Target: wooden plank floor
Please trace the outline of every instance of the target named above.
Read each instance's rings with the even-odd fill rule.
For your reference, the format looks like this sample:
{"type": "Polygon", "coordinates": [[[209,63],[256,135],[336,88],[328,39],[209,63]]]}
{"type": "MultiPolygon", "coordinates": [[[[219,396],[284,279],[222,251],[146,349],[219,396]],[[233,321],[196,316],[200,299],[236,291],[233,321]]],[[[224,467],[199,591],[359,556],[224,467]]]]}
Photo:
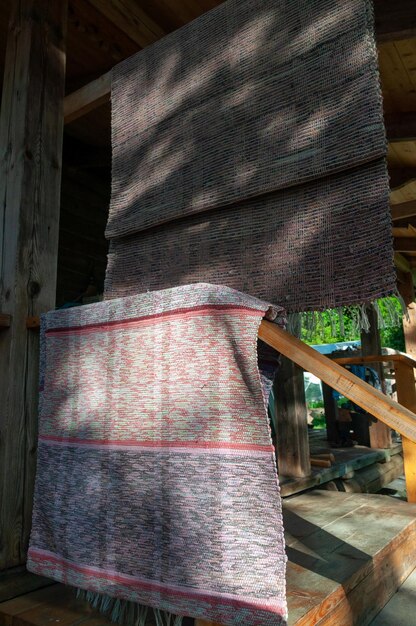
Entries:
{"type": "MultiPolygon", "coordinates": [[[[287,587],[290,626],[366,626],[390,598],[416,565],[416,506],[387,496],[342,493],[315,490],[284,500],[285,530],[288,556],[287,587]]],[[[107,626],[110,622],[90,609],[86,604],[76,600],[72,589],[57,584],[24,594],[19,587],[15,598],[0,603],[0,626],[79,626],[107,626]]]]}
{"type": "Polygon", "coordinates": [[[331,452],[335,457],[335,462],[331,468],[312,468],[312,475],[304,478],[290,479],[281,476],[281,491],[282,497],[287,497],[326,483],[343,476],[351,472],[382,462],[390,461],[391,458],[401,452],[402,448],[401,444],[397,444],[389,449],[373,449],[363,446],[356,446],[349,448],[330,448],[326,440],[326,430],[312,430],[309,434],[310,451],[311,455],[331,452]]]}
{"type": "Polygon", "coordinates": [[[416,565],[416,506],[389,497],[370,494],[351,494],[316,490],[284,500],[285,531],[288,557],[287,586],[290,626],[366,626],[390,598],[416,565]]]}
{"type": "Polygon", "coordinates": [[[0,573],[0,602],[6,601],[27,592],[34,591],[53,584],[52,580],[39,576],[38,576],[26,571],[22,568],[18,568],[14,570],[0,573]]]}

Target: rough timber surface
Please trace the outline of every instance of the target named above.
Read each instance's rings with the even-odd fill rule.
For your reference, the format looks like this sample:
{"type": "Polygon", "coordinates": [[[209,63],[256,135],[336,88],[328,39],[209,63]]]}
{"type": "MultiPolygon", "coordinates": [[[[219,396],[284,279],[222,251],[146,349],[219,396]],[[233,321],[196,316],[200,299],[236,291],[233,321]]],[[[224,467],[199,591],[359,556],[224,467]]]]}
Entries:
{"type": "MultiPolygon", "coordinates": [[[[336,460],[330,468],[320,468],[314,467],[310,476],[302,478],[290,479],[280,475],[281,489],[281,493],[284,498],[324,484],[365,468],[381,463],[386,463],[390,462],[392,458],[401,452],[402,448],[400,444],[395,444],[392,448],[386,449],[373,449],[363,446],[356,446],[349,448],[330,448],[326,438],[326,430],[313,430],[309,432],[309,438],[310,452],[312,456],[324,453],[332,453],[336,460]]],[[[401,471],[396,474],[400,475],[401,471]]]]}
{"type": "Polygon", "coordinates": [[[284,520],[286,532],[287,553],[289,559],[287,577],[289,616],[289,626],[366,626],[414,568],[416,552],[416,506],[377,495],[339,493],[320,491],[313,491],[284,501],[284,520]]]}
{"type": "MultiPolygon", "coordinates": [[[[367,626],[412,571],[416,561],[416,506],[387,496],[330,492],[316,490],[284,500],[284,519],[288,559],[287,588],[289,611],[289,626],[367,626]]],[[[111,622],[90,609],[86,604],[75,599],[73,590],[62,585],[53,586],[21,595],[0,604],[0,626],[43,626],[50,623],[58,623],[62,626],[75,626],[81,623],[86,626],[102,626],[111,622]]]]}

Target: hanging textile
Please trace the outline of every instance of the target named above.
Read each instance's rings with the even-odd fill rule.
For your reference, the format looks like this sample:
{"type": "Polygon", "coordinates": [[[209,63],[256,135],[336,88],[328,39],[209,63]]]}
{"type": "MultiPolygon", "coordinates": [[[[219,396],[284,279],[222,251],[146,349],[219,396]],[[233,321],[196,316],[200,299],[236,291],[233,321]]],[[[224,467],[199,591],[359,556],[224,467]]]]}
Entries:
{"type": "Polygon", "coordinates": [[[38,464],[28,570],[86,590],[86,597],[114,619],[132,624],[144,624],[149,606],[163,625],[163,612],[198,617],[231,626],[275,626],[286,623],[284,539],[278,481],[263,392],[257,362],[257,331],[263,315],[283,326],[284,310],[228,288],[197,284],[48,313],[41,320],[41,390],[38,464]]]}
{"type": "Polygon", "coordinates": [[[202,281],[223,284],[273,302],[284,302],[288,311],[310,311],[369,302],[395,291],[395,273],[393,269],[388,180],[385,160],[386,146],[370,0],[230,0],[114,67],[112,78],[112,130],[113,162],[111,207],[106,233],[111,242],[105,289],[107,298],[143,291],[202,281]]]}

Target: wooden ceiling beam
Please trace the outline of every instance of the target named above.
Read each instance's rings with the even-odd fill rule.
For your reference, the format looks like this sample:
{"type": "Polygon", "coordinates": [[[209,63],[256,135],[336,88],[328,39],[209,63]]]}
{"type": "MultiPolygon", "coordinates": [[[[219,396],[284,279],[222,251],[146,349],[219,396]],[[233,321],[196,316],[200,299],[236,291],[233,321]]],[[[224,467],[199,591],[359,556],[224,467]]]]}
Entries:
{"type": "Polygon", "coordinates": [[[149,16],[134,0],[89,0],[89,3],[108,19],[141,48],[142,48],[158,40],[166,34],[164,30],[153,20],[149,16]]]}
{"type": "Polygon", "coordinates": [[[64,123],[67,124],[79,118],[110,100],[111,82],[111,72],[108,72],[74,92],[68,95],[64,99],[64,123]]]}
{"type": "Polygon", "coordinates": [[[391,211],[392,221],[395,221],[412,217],[416,216],[416,200],[411,201],[391,206],[391,211]]]}
{"type": "Polygon", "coordinates": [[[385,122],[387,138],[389,142],[416,141],[416,112],[399,112],[401,113],[387,114],[385,116],[385,122]]]}
{"type": "MultiPolygon", "coordinates": [[[[114,24],[140,47],[148,45],[163,37],[166,33],[155,21],[140,8],[134,0],[89,0],[89,3],[114,24]]],[[[416,12],[414,8],[414,0],[374,0],[376,31],[376,37],[379,42],[416,36],[416,12]]],[[[80,117],[109,100],[111,86],[110,71],[65,98],[64,108],[66,124],[80,117]]],[[[401,114],[400,117],[391,118],[387,124],[387,135],[395,141],[407,140],[416,136],[416,120],[414,114],[401,114]]],[[[402,174],[400,182],[394,181],[393,187],[405,182],[402,174]]],[[[412,177],[408,176],[406,180],[412,177]]]]}
{"type": "Polygon", "coordinates": [[[382,42],[411,38],[416,37],[416,21],[415,0],[374,0],[375,28],[377,41],[382,42]]]}
{"type": "Polygon", "coordinates": [[[397,227],[393,227],[392,231],[393,237],[408,238],[406,237],[416,238],[416,229],[410,225],[406,225],[408,226],[397,227]]]}

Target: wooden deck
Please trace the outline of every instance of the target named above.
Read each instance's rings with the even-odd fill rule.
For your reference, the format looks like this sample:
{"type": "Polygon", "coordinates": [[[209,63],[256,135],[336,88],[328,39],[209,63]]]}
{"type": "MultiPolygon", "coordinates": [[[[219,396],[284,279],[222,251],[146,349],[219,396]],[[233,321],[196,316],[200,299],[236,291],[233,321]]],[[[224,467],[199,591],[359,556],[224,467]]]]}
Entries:
{"type": "Polygon", "coordinates": [[[363,494],[352,494],[316,490],[288,499],[284,502],[287,551],[289,559],[287,581],[290,626],[366,626],[386,603],[416,565],[416,506],[384,496],[363,494]]]}
{"type": "Polygon", "coordinates": [[[329,468],[313,468],[310,476],[304,478],[288,479],[281,476],[281,492],[283,497],[290,496],[318,486],[323,485],[345,476],[353,476],[365,468],[374,467],[378,464],[389,464],[396,457],[397,461],[392,463],[392,467],[397,465],[397,469],[392,477],[388,476],[386,481],[374,481],[374,488],[370,486],[371,476],[368,480],[368,488],[363,487],[360,491],[376,492],[403,472],[403,466],[399,456],[402,451],[402,444],[396,444],[390,449],[373,449],[363,446],[355,446],[351,448],[330,448],[326,440],[326,430],[311,430],[309,434],[310,454],[315,455],[322,453],[333,453],[336,462],[329,468]]]}
{"type": "MultiPolygon", "coordinates": [[[[289,611],[289,626],[367,626],[413,569],[416,563],[416,505],[380,495],[353,494],[315,490],[284,500],[284,513],[288,559],[287,588],[289,611]]],[[[72,589],[27,574],[0,578],[0,626],[42,626],[54,624],[58,626],[102,626],[110,623],[107,619],[91,610],[85,603],[77,601],[72,589]]]]}

